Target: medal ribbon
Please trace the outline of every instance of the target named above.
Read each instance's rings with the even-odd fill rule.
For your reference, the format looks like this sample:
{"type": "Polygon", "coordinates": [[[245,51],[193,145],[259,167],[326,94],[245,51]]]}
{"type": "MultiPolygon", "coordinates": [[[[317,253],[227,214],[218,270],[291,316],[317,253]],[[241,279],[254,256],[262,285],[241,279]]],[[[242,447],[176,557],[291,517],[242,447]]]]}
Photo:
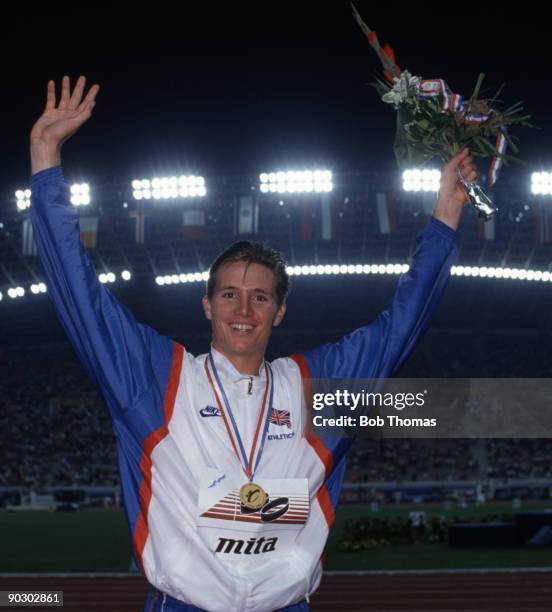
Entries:
{"type": "Polygon", "coordinates": [[[252,480],[254,473],[258,466],[263,451],[269,424],[269,417],[272,410],[273,398],[273,375],[270,367],[265,361],[266,384],[261,408],[250,453],[248,458],[227,396],[217,371],[212,354],[210,353],[204,364],[207,377],[214,393],[216,401],[224,421],[225,427],[233,448],[234,452],[248,479],[252,480]],[[260,429],[264,422],[259,450],[253,466],[253,459],[257,445],[260,429]],[[222,396],[223,404],[220,399],[207,364],[208,361],[222,396]],[[266,401],[269,396],[268,407],[265,412],[266,401]]]}
{"type": "MultiPolygon", "coordinates": [[[[495,183],[498,177],[498,173],[501,167],[503,162],[501,158],[497,156],[495,156],[492,161],[489,171],[488,180],[489,185],[492,187],[495,183]]],[[[497,136],[496,146],[495,144],[496,149],[500,155],[504,155],[507,147],[506,130],[504,127],[503,129],[497,136]]]]}
{"type": "MultiPolygon", "coordinates": [[[[422,98],[436,98],[441,97],[441,113],[459,112],[464,113],[464,119],[468,122],[477,123],[481,123],[489,119],[489,115],[478,113],[468,113],[460,95],[452,93],[449,87],[445,81],[441,79],[427,79],[421,81],[418,95],[422,98]]],[[[495,148],[497,153],[492,159],[488,174],[488,183],[491,188],[498,179],[498,174],[503,162],[502,156],[506,153],[507,145],[506,129],[504,127],[497,135],[495,148]]]]}

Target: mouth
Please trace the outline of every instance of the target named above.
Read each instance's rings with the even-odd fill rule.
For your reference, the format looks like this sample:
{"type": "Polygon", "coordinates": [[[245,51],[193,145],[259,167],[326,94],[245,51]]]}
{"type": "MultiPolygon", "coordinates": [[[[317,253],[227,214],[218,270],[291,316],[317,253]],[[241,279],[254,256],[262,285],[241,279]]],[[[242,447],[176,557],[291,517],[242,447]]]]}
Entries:
{"type": "Polygon", "coordinates": [[[233,323],[229,325],[233,331],[241,335],[245,335],[251,332],[254,328],[254,326],[252,325],[240,323],[233,323]]]}

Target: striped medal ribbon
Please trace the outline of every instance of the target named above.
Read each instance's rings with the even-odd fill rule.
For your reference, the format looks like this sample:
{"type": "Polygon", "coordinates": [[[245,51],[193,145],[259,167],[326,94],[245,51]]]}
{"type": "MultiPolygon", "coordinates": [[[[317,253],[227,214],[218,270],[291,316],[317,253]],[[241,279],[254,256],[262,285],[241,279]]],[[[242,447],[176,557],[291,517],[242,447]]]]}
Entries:
{"type": "Polygon", "coordinates": [[[253,512],[261,509],[268,500],[268,495],[261,486],[253,482],[253,477],[260,461],[266,440],[269,423],[269,417],[272,411],[274,387],[272,370],[269,364],[265,362],[266,383],[261,407],[249,456],[246,453],[242,439],[226,393],[215,365],[211,351],[204,364],[206,374],[211,386],[235,455],[249,481],[240,488],[240,499],[242,506],[242,511],[253,512]],[[213,380],[213,376],[222,396],[222,402],[213,380]],[[260,436],[260,443],[259,448],[254,459],[260,436]],[[208,362],[212,373],[212,377],[208,366],[208,362]]]}

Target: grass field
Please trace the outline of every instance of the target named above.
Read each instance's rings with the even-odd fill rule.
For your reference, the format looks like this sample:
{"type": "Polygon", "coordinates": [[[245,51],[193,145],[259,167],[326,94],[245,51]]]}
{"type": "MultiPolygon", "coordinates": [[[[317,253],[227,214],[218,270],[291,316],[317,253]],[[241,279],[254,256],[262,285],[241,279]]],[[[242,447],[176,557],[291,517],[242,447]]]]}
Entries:
{"type": "MultiPolygon", "coordinates": [[[[84,511],[72,513],[40,512],[0,512],[0,540],[1,544],[0,572],[128,572],[131,557],[128,531],[123,512],[95,511],[84,511]]],[[[365,516],[407,516],[411,510],[425,511],[428,516],[441,515],[448,517],[479,517],[494,513],[512,512],[511,504],[494,503],[482,507],[454,508],[446,512],[441,505],[406,505],[386,508],[375,514],[367,506],[344,506],[339,509],[326,551],[326,570],[387,570],[504,567],[552,567],[552,548],[531,550],[522,548],[465,550],[451,549],[445,544],[388,545],[368,551],[343,553],[336,549],[344,523],[347,519],[365,516]]],[[[552,502],[532,502],[523,504],[519,511],[543,510],[552,507],[552,502]]]]}

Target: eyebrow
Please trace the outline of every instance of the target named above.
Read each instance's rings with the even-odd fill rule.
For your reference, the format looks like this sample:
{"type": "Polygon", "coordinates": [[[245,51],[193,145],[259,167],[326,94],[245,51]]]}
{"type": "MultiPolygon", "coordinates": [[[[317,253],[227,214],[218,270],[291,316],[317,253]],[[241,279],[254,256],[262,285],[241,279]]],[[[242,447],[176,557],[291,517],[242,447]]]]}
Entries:
{"type": "MultiPolygon", "coordinates": [[[[240,289],[239,287],[231,286],[226,286],[218,289],[217,292],[222,291],[231,290],[235,290],[239,291],[240,289]]],[[[268,295],[272,294],[268,291],[264,289],[260,288],[255,288],[250,291],[261,293],[268,295]]]]}

